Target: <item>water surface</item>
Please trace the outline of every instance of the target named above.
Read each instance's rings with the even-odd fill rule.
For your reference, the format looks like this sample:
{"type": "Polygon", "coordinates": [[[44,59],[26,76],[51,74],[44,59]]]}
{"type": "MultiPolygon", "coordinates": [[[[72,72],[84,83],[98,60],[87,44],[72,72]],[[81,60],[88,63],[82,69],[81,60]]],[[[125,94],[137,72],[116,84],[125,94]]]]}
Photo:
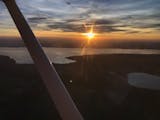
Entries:
{"type": "MultiPolygon", "coordinates": [[[[52,62],[59,64],[64,64],[76,62],[76,61],[69,59],[66,57],[74,56],[91,55],[109,54],[149,54],[147,55],[154,54],[160,54],[160,50],[144,49],[96,49],[88,48],[84,49],[78,48],[44,48],[45,52],[52,62]]],[[[2,47],[1,49],[0,47],[0,55],[3,55],[8,56],[14,59],[17,63],[22,64],[29,64],[33,63],[33,62],[26,48],[21,47],[19,48],[6,47],[2,47]]]]}

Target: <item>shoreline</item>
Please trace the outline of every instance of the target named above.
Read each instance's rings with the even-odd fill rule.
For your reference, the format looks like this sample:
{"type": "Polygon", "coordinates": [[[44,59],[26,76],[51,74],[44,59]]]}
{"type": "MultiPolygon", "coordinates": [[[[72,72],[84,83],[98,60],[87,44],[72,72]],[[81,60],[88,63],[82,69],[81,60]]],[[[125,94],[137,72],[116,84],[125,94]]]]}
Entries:
{"type": "MultiPolygon", "coordinates": [[[[146,49],[142,50],[134,49],[100,49],[84,49],[82,52],[82,49],[74,48],[76,49],[60,48],[44,48],[45,52],[51,61],[58,64],[63,64],[75,62],[76,61],[72,61],[74,60],[68,59],[68,58],[76,56],[81,56],[80,57],[88,55],[88,56],[90,55],[94,56],[101,55],[113,55],[111,54],[119,55],[123,54],[130,55],[130,54],[134,55],[138,54],[143,55],[160,55],[160,50],[152,50],[146,49]]],[[[17,64],[32,64],[33,62],[26,48],[0,48],[0,54],[2,55],[9,56],[14,59],[15,59],[17,64]]]]}

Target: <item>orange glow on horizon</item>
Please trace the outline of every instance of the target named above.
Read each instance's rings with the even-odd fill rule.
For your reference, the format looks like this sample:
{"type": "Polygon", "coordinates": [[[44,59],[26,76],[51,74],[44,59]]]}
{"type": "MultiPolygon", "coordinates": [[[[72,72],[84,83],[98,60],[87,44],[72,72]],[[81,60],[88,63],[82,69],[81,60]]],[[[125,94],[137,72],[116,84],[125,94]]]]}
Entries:
{"type": "MultiPolygon", "coordinates": [[[[79,40],[83,40],[87,38],[85,37],[89,38],[87,40],[119,40],[160,40],[160,36],[159,32],[155,31],[150,33],[139,33],[131,34],[119,32],[111,33],[99,33],[97,34],[95,33],[91,30],[85,33],[71,32],[55,31],[51,31],[37,30],[33,30],[34,34],[35,32],[36,37],[43,38],[57,39],[59,38],[66,39],[79,40]]],[[[19,33],[18,33],[17,29],[0,29],[0,37],[11,37],[9,38],[16,37],[20,37],[19,33]]]]}

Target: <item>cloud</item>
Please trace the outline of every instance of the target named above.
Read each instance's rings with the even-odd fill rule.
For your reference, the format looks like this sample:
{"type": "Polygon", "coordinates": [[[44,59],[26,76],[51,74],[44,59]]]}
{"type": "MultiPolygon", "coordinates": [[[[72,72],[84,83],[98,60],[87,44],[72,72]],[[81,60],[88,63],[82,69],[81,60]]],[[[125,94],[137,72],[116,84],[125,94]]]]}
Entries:
{"type": "Polygon", "coordinates": [[[39,23],[44,21],[47,20],[47,17],[31,17],[26,19],[28,20],[28,21],[32,23],[39,23]]]}
{"type": "Polygon", "coordinates": [[[140,28],[146,28],[155,29],[160,28],[160,23],[153,23],[149,24],[141,24],[133,27],[140,28]]]}
{"type": "MultiPolygon", "coordinates": [[[[30,24],[34,29],[51,30],[58,30],[68,32],[85,32],[84,24],[90,25],[95,24],[95,30],[98,32],[127,32],[131,34],[141,32],[133,29],[137,28],[143,30],[143,28],[148,29],[152,29],[159,30],[160,26],[160,11],[159,13],[160,5],[160,0],[31,0],[26,1],[22,0],[16,0],[22,11],[25,16],[30,24]],[[129,27],[133,30],[126,29],[129,27]]],[[[1,29],[4,25],[9,28],[13,24],[10,22],[10,18],[6,13],[4,5],[0,3],[0,20],[2,24],[0,24],[1,29]]]]}
{"type": "Polygon", "coordinates": [[[160,13],[158,12],[154,12],[156,13],[151,13],[147,15],[130,15],[123,17],[119,18],[119,21],[124,24],[129,26],[129,27],[141,29],[141,28],[154,29],[160,28],[160,20],[159,22],[160,18],[160,13]]]}
{"type": "Polygon", "coordinates": [[[95,19],[95,24],[98,25],[103,25],[114,24],[116,23],[112,20],[102,19],[97,19],[96,21],[95,19]]]}
{"type": "Polygon", "coordinates": [[[38,20],[44,20],[48,18],[44,17],[30,17],[32,18],[28,18],[28,20],[33,21],[38,21],[36,20],[40,21],[38,20]]]}
{"type": "Polygon", "coordinates": [[[136,31],[130,30],[131,31],[126,31],[126,33],[130,34],[141,33],[140,31],[136,31]]]}
{"type": "MultiPolygon", "coordinates": [[[[81,33],[87,32],[86,29],[90,29],[93,24],[92,22],[87,22],[85,26],[82,24],[76,24],[74,23],[78,20],[77,19],[73,20],[75,19],[71,19],[61,22],[55,22],[52,24],[47,25],[48,29],[52,30],[56,30],[56,29],[66,32],[83,32],[81,33]]],[[[101,33],[104,32],[118,32],[127,31],[122,29],[117,28],[122,25],[116,25],[116,23],[114,21],[102,19],[98,19],[100,20],[95,20],[94,30],[97,32],[101,33]]]]}
{"type": "Polygon", "coordinates": [[[76,25],[64,22],[58,22],[51,25],[48,25],[48,28],[51,29],[56,29],[66,32],[84,32],[85,31],[85,27],[84,29],[83,25],[76,25]]]}
{"type": "Polygon", "coordinates": [[[97,24],[96,28],[95,26],[96,32],[103,33],[109,32],[107,33],[114,32],[122,32],[126,31],[126,30],[118,28],[118,26],[113,25],[115,26],[109,25],[107,25],[99,26],[97,24]]]}

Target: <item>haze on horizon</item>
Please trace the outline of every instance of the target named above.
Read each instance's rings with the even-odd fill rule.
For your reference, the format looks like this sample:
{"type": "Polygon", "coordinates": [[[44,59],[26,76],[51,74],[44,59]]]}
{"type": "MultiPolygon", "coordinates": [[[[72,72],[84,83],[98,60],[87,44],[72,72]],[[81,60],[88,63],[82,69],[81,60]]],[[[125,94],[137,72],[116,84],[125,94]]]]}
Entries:
{"type": "MultiPolygon", "coordinates": [[[[125,39],[126,40],[137,40],[141,39],[150,40],[160,40],[160,0],[31,0],[16,0],[27,20],[31,26],[37,37],[42,37],[68,39],[86,39],[81,33],[86,33],[91,26],[94,25],[94,32],[97,33],[95,39],[101,40],[110,40],[114,39],[119,40],[125,39]]],[[[7,10],[2,2],[0,2],[0,38],[9,37],[19,37],[17,30],[7,10]]]]}

